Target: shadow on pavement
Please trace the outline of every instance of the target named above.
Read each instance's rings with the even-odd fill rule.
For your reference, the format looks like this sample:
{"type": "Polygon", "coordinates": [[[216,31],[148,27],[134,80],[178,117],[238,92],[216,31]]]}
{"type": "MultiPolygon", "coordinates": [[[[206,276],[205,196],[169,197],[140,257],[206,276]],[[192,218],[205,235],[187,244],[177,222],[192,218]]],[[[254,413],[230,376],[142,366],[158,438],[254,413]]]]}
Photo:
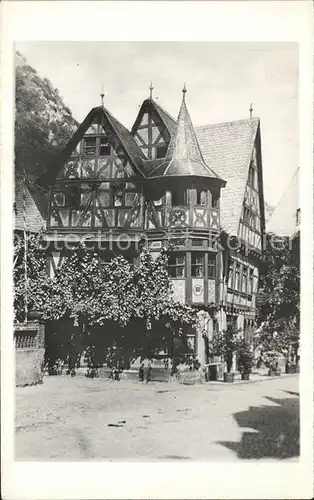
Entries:
{"type": "Polygon", "coordinates": [[[296,457],[300,455],[299,444],[299,398],[295,397],[275,399],[267,396],[267,399],[277,405],[251,407],[246,411],[238,412],[233,415],[236,421],[240,427],[249,428],[253,430],[243,432],[240,442],[234,442],[220,441],[218,443],[234,451],[240,459],[249,459],[272,458],[282,459],[296,457]]]}

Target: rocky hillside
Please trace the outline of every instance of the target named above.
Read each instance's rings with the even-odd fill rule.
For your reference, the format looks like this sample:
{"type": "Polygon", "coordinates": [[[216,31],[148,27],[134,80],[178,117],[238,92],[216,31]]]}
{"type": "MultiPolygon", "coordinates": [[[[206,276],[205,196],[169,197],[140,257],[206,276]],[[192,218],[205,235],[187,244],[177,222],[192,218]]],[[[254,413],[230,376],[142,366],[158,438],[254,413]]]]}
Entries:
{"type": "Polygon", "coordinates": [[[47,78],[41,78],[33,67],[28,65],[24,56],[17,51],[16,56],[16,79],[15,102],[16,106],[15,129],[15,167],[17,172],[25,171],[33,179],[40,176],[43,172],[47,170],[56,157],[72,136],[78,125],[70,110],[65,104],[58,91],[47,78]]]}

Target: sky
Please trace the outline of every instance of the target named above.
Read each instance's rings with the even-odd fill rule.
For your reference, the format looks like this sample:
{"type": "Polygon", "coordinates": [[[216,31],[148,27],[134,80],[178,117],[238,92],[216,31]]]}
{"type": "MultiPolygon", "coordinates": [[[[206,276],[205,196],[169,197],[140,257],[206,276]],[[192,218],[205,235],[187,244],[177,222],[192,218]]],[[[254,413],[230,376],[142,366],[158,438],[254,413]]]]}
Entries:
{"type": "Polygon", "coordinates": [[[181,91],[185,82],[187,89],[186,100],[193,124],[198,125],[249,118],[250,103],[253,103],[253,116],[258,116],[261,121],[262,153],[265,200],[275,207],[298,167],[298,45],[293,43],[228,42],[36,42],[18,42],[16,47],[41,77],[47,77],[57,89],[76,119],[81,122],[92,108],[101,104],[100,93],[104,90],[104,106],[128,128],[132,126],[143,100],[149,96],[149,85],[153,82],[153,96],[172,116],[177,117],[182,97],[181,91]]]}

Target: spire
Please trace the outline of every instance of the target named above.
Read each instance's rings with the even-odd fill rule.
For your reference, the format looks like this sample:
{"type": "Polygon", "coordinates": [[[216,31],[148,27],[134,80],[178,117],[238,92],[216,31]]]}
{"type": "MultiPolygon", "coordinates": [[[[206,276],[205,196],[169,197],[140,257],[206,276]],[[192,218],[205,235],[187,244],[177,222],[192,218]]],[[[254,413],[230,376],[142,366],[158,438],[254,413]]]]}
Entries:
{"type": "Polygon", "coordinates": [[[252,119],[252,115],[253,111],[252,103],[250,103],[249,114],[250,112],[250,119],[252,119]]]}
{"type": "Polygon", "coordinates": [[[184,84],[182,101],[177,121],[177,126],[170,142],[165,160],[170,162],[165,170],[163,175],[168,176],[185,176],[192,175],[206,177],[218,177],[206,164],[202,155],[192,123],[186,104],[185,95],[187,91],[184,84]]]}
{"type": "Polygon", "coordinates": [[[152,99],[152,93],[154,88],[152,84],[152,81],[151,81],[149,89],[150,93],[150,99],[152,99]]]}
{"type": "Polygon", "coordinates": [[[101,95],[100,93],[101,101],[101,106],[104,107],[104,97],[105,95],[103,89],[101,95]]]}

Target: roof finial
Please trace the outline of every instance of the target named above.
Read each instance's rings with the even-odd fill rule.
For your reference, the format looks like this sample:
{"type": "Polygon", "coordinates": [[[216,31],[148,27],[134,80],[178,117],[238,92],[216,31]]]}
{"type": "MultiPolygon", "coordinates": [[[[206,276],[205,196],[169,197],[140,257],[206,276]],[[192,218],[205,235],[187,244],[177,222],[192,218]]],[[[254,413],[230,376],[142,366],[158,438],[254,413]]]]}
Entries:
{"type": "Polygon", "coordinates": [[[185,101],[185,95],[187,91],[186,87],[186,83],[184,83],[184,86],[182,90],[183,96],[183,101],[185,101]]]}
{"type": "Polygon", "coordinates": [[[104,107],[104,99],[105,95],[103,90],[102,88],[102,93],[100,94],[101,100],[101,106],[104,107]]]}
{"type": "Polygon", "coordinates": [[[152,93],[154,88],[152,84],[152,81],[151,81],[149,89],[150,91],[150,99],[152,99],[152,93]]]}
{"type": "Polygon", "coordinates": [[[252,103],[250,103],[250,108],[249,109],[250,115],[250,119],[252,119],[252,115],[253,111],[252,103]]]}

